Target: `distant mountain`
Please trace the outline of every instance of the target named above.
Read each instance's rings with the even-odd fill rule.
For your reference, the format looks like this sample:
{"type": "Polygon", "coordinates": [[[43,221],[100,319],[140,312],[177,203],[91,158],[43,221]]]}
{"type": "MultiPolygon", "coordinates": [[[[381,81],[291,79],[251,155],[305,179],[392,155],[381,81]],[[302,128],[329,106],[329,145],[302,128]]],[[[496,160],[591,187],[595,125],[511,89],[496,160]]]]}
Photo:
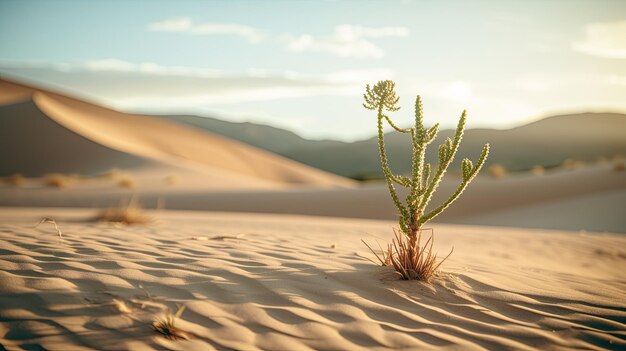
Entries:
{"type": "Polygon", "coordinates": [[[205,117],[185,115],[175,115],[173,116],[158,116],[168,120],[184,124],[208,131],[264,149],[278,154],[285,155],[290,154],[294,148],[301,149],[312,149],[318,147],[333,147],[345,145],[345,142],[330,140],[311,140],[305,139],[293,132],[287,130],[265,125],[246,122],[231,122],[209,117],[205,117]]]}
{"type": "MultiPolygon", "coordinates": [[[[464,157],[476,158],[485,142],[490,142],[492,149],[487,165],[498,163],[513,171],[528,169],[535,165],[550,167],[558,165],[567,159],[591,161],[601,157],[611,157],[617,155],[626,155],[626,115],[615,113],[582,113],[576,114],[553,116],[522,126],[506,130],[486,129],[473,129],[467,130],[456,158],[457,162],[464,157]]],[[[328,140],[317,141],[305,139],[290,131],[258,124],[227,122],[212,118],[192,116],[160,116],[167,119],[210,131],[273,152],[314,167],[352,178],[377,178],[382,176],[380,169],[376,137],[365,140],[350,143],[328,140]]],[[[406,135],[388,133],[385,137],[392,167],[399,173],[407,173],[410,169],[410,146],[406,135]]],[[[436,163],[436,145],[454,134],[452,130],[443,130],[439,135],[433,146],[428,149],[427,162],[436,163]]]]}

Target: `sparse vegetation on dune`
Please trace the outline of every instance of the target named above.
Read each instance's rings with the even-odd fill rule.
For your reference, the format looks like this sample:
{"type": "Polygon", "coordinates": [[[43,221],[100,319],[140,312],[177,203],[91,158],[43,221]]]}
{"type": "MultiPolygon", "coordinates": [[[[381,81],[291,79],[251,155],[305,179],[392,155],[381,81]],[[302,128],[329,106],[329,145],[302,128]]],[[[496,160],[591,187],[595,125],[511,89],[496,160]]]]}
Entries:
{"type": "Polygon", "coordinates": [[[178,183],[178,177],[174,175],[169,175],[165,177],[164,180],[167,185],[174,185],[178,183]]]}
{"type": "Polygon", "coordinates": [[[191,335],[187,332],[183,330],[176,326],[177,319],[181,316],[185,309],[185,306],[180,306],[175,314],[169,312],[163,317],[156,318],[151,327],[166,338],[173,340],[184,339],[189,339],[191,335]]]}
{"type": "Polygon", "coordinates": [[[466,119],[466,111],[462,113],[453,138],[448,138],[439,147],[437,167],[425,162],[426,147],[435,140],[439,129],[439,123],[430,128],[425,128],[422,101],[418,94],[415,103],[415,123],[413,128],[399,128],[384,111],[393,112],[399,110],[398,102],[400,98],[396,96],[394,81],[387,80],[379,82],[372,87],[367,84],[363,106],[367,109],[377,111],[378,142],[381,164],[390,195],[399,213],[400,236],[397,231],[381,263],[391,263],[402,279],[429,280],[443,261],[436,263],[436,257],[432,252],[432,238],[422,247],[420,242],[424,224],[435,218],[453,203],[462,193],[479,172],[488,157],[489,144],[485,144],[476,164],[466,158],[461,162],[462,180],[455,192],[442,204],[427,212],[426,210],[438,185],[452,162],[462,140],[466,119]],[[409,135],[412,149],[411,177],[394,174],[390,169],[385,145],[383,124],[385,120],[394,130],[409,135]],[[405,187],[409,190],[406,199],[402,201],[395,189],[396,185],[405,187]]]}
{"type": "Polygon", "coordinates": [[[137,183],[133,177],[125,173],[121,170],[117,168],[113,168],[101,174],[97,177],[114,180],[118,187],[129,189],[134,189],[137,185],[137,183]]]}
{"type": "Polygon", "coordinates": [[[125,205],[120,204],[120,206],[102,210],[94,219],[94,221],[117,223],[128,225],[139,224],[146,224],[152,221],[152,218],[145,214],[141,207],[132,199],[125,205]]]}
{"type": "Polygon", "coordinates": [[[562,168],[568,170],[576,170],[581,168],[585,165],[584,161],[573,159],[566,159],[561,165],[562,168]]]}
{"type": "Polygon", "coordinates": [[[136,185],[135,179],[129,176],[121,176],[117,183],[119,187],[125,188],[128,189],[133,189],[137,186],[136,185]]]}
{"type": "Polygon", "coordinates": [[[42,180],[44,185],[51,187],[62,188],[68,187],[74,184],[80,180],[80,176],[76,175],[69,175],[58,173],[51,173],[43,176],[42,180]]]}
{"type": "Polygon", "coordinates": [[[543,175],[545,172],[545,168],[541,165],[536,165],[532,167],[530,171],[532,175],[537,176],[543,175]]]}
{"type": "Polygon", "coordinates": [[[19,187],[25,185],[26,181],[26,178],[21,174],[17,173],[12,175],[5,178],[5,181],[9,184],[19,187]]]}
{"type": "Polygon", "coordinates": [[[503,178],[507,176],[508,175],[508,171],[507,170],[503,165],[499,164],[492,164],[488,169],[488,173],[491,177],[496,178],[503,178]]]}

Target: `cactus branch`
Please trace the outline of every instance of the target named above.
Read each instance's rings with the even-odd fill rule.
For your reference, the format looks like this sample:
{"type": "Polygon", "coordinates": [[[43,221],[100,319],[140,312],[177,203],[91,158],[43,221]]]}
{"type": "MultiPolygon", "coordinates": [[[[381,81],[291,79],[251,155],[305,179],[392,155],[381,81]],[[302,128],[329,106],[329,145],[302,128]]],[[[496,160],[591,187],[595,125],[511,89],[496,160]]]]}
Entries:
{"type": "MultiPolygon", "coordinates": [[[[486,144],[484,147],[477,163],[474,167],[469,169],[467,173],[464,170],[463,180],[455,192],[450,197],[449,199],[440,206],[427,214],[420,219],[420,223],[423,224],[433,219],[451,205],[455,201],[457,200],[469,184],[478,173],[484,164],[489,152],[489,144],[486,144]]],[[[471,164],[471,160],[470,162],[464,164],[471,164]]]]}
{"type": "Polygon", "coordinates": [[[452,162],[457,151],[464,132],[464,128],[466,119],[466,111],[463,112],[458,123],[453,142],[448,138],[445,143],[440,146],[439,163],[436,172],[423,197],[422,203],[420,204],[424,209],[430,201],[435,190],[438,186],[449,166],[452,162]]]}
{"type": "Polygon", "coordinates": [[[397,131],[403,133],[412,133],[412,129],[410,128],[400,128],[396,126],[388,116],[384,115],[384,117],[391,127],[397,131]]]}
{"type": "Polygon", "coordinates": [[[378,125],[378,129],[379,149],[380,154],[381,162],[387,185],[393,201],[401,215],[401,216],[405,217],[408,213],[406,209],[402,204],[398,196],[392,181],[395,177],[391,171],[389,166],[386,152],[384,142],[384,135],[382,119],[383,119],[382,113],[379,109],[378,125]]]}
{"type": "Polygon", "coordinates": [[[399,128],[384,111],[394,112],[400,109],[397,105],[399,99],[395,92],[395,83],[388,80],[379,82],[373,86],[367,85],[365,93],[363,106],[367,109],[377,111],[378,143],[382,168],[390,195],[399,213],[399,223],[402,232],[410,238],[410,244],[415,245],[423,225],[437,216],[452,204],[462,193],[478,173],[488,157],[489,145],[485,146],[475,166],[468,158],[461,161],[462,181],[456,191],[440,206],[425,214],[425,210],[449,166],[453,161],[463,136],[467,113],[463,111],[458,123],[453,139],[448,138],[439,146],[438,155],[438,164],[436,168],[425,162],[426,147],[435,140],[439,129],[439,123],[428,129],[424,127],[423,105],[420,96],[416,96],[415,107],[415,125],[411,128],[399,128]],[[393,174],[389,166],[384,140],[383,118],[396,131],[402,133],[409,133],[411,137],[412,157],[411,177],[393,174]],[[399,198],[393,182],[410,189],[404,203],[399,198]]]}

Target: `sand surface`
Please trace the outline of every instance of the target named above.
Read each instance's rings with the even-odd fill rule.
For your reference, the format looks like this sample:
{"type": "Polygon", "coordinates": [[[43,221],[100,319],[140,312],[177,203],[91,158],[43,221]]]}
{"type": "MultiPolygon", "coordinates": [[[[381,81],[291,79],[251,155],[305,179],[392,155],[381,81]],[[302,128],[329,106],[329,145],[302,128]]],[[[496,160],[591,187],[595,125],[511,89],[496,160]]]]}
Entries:
{"type": "MultiPolygon", "coordinates": [[[[75,207],[102,207],[113,206],[134,196],[146,208],[267,213],[281,213],[375,219],[394,219],[398,215],[385,185],[380,183],[368,183],[360,186],[339,188],[299,187],[263,188],[264,183],[259,180],[249,184],[259,186],[255,189],[237,186],[247,178],[212,175],[212,182],[208,183],[196,173],[163,168],[127,172],[137,181],[134,189],[122,189],[112,179],[90,179],[60,189],[44,186],[41,179],[31,179],[22,188],[0,183],[0,206],[75,207]],[[175,184],[168,184],[164,181],[169,174],[176,178],[175,184]]],[[[446,210],[436,221],[447,223],[573,230],[602,231],[626,233],[626,213],[623,205],[626,201],[626,172],[617,172],[609,165],[594,165],[573,171],[555,170],[540,176],[527,174],[513,175],[499,180],[481,175],[470,185],[461,198],[446,210]]],[[[442,203],[458,186],[459,179],[451,175],[444,178],[432,201],[433,205],[442,203]]]]}
{"type": "Polygon", "coordinates": [[[0,342],[6,350],[44,349],[53,350],[106,350],[135,349],[210,350],[214,349],[263,350],[371,350],[384,349],[519,350],[626,349],[626,237],[620,235],[446,225],[435,225],[435,249],[443,256],[454,246],[454,252],[433,284],[399,281],[388,268],[375,266],[362,257],[372,257],[359,239],[388,241],[394,222],[384,221],[277,215],[156,211],[150,213],[156,222],[145,226],[121,226],[83,221],[94,213],[88,210],[37,208],[1,208],[0,219],[0,342]],[[179,304],[187,306],[177,325],[193,335],[188,341],[169,341],[150,329],[152,320],[179,304]],[[63,233],[62,241],[50,224],[32,227],[43,216],[55,217],[63,233]]]}

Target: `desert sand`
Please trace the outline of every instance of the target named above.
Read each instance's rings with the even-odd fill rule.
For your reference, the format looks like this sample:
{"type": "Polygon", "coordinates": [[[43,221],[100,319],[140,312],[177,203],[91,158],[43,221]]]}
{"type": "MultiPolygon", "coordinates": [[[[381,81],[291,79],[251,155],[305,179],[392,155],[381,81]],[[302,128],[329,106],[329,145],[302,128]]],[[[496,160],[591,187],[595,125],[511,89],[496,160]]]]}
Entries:
{"type": "MultiPolygon", "coordinates": [[[[359,186],[327,188],[283,185],[263,188],[264,182],[246,183],[247,177],[236,178],[232,176],[223,180],[219,189],[215,184],[205,182],[205,177],[193,171],[146,167],[139,171],[125,171],[137,184],[131,189],[120,188],[115,179],[101,178],[86,179],[69,184],[64,188],[50,188],[39,178],[28,179],[21,187],[0,184],[0,206],[78,207],[99,208],[115,206],[132,198],[146,208],[154,209],[199,210],[264,213],[280,213],[391,220],[396,218],[396,211],[384,184],[374,183],[359,186]],[[167,174],[175,176],[175,184],[166,184],[167,174]]],[[[581,230],[626,233],[626,215],[622,206],[626,201],[626,173],[616,171],[609,165],[596,165],[573,171],[556,169],[540,176],[528,174],[514,175],[501,179],[495,179],[484,175],[477,178],[460,199],[438,218],[438,222],[448,223],[530,228],[544,228],[577,231],[581,230]]],[[[454,176],[447,176],[433,199],[434,203],[442,203],[447,195],[453,192],[459,181],[454,176]]],[[[218,176],[213,176],[213,182],[217,182],[218,176]]]]}
{"type": "MultiPolygon", "coordinates": [[[[19,182],[3,177],[0,189],[0,350],[311,350],[381,350],[385,349],[516,350],[626,349],[626,236],[626,216],[622,208],[626,200],[626,174],[605,162],[574,169],[553,169],[542,175],[514,174],[498,179],[480,175],[461,199],[433,223],[435,250],[441,258],[455,249],[431,283],[400,281],[392,269],[369,262],[375,258],[360,240],[384,245],[391,240],[396,214],[384,185],[376,183],[361,184],[219,136],[152,117],[119,112],[42,89],[0,79],[0,174],[24,173],[19,182]],[[92,221],[99,209],[133,201],[144,206],[151,221],[140,226],[92,221]],[[185,307],[175,324],[189,337],[184,340],[169,340],[151,328],[154,321],[177,311],[180,305],[185,307]],[[62,233],[47,221],[36,226],[44,218],[54,218],[62,233]]],[[[432,200],[437,204],[456,187],[458,179],[452,171],[432,200]]]]}
{"type": "Polygon", "coordinates": [[[149,212],[156,222],[145,226],[125,226],[85,222],[93,212],[73,209],[21,209],[5,208],[0,211],[0,340],[6,350],[31,349],[35,344],[50,350],[154,350],[158,349],[189,350],[235,349],[240,350],[308,350],[452,349],[457,350],[512,349],[519,350],[624,349],[626,345],[626,265],[626,239],[622,235],[491,228],[476,226],[435,225],[435,250],[442,256],[455,249],[432,284],[399,281],[390,268],[374,265],[364,257],[374,258],[359,240],[372,242],[389,240],[393,221],[338,219],[300,216],[160,211],[149,212]],[[168,340],[150,329],[154,319],[176,309],[178,304],[187,306],[176,325],[191,335],[188,340],[168,340]],[[33,227],[43,215],[56,218],[63,234],[62,240],[50,224],[33,227]]]}

